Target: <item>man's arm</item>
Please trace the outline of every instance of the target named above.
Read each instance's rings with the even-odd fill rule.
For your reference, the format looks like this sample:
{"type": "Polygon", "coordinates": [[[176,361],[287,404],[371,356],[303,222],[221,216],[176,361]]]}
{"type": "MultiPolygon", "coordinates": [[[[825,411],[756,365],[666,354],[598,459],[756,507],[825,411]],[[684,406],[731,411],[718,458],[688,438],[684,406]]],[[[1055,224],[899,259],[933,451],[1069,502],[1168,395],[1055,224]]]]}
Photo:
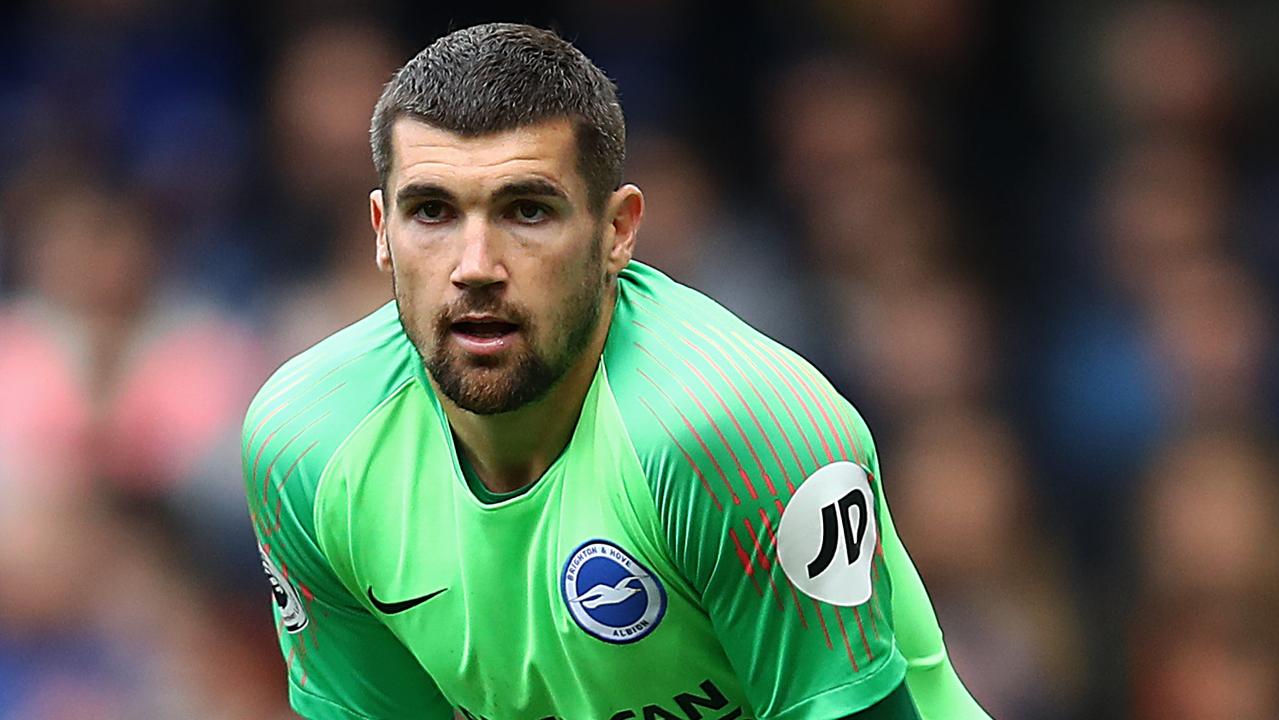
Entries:
{"type": "Polygon", "coordinates": [[[649,481],[673,563],[693,587],[757,717],[766,720],[916,720],[904,691],[905,661],[895,647],[890,610],[890,579],[877,543],[876,488],[862,463],[869,453],[855,438],[835,392],[796,356],[757,336],[679,324],[664,313],[653,312],[635,339],[639,352],[614,361],[612,380],[649,481]],[[622,360],[639,361],[633,371],[622,360]]]}
{"type": "Polygon", "coordinates": [[[294,710],[309,720],[397,720],[401,718],[452,719],[452,711],[420,664],[385,626],[364,609],[339,581],[316,540],[312,513],[316,483],[331,449],[348,430],[331,424],[334,415],[323,401],[335,398],[331,385],[309,383],[283,371],[259,395],[246,420],[243,447],[244,474],[247,500],[274,601],[274,614],[281,650],[287,667],[290,701],[294,710]]]}
{"type": "Polygon", "coordinates": [[[311,551],[282,525],[269,535],[259,524],[260,549],[275,600],[274,613],[280,646],[287,666],[290,702],[294,710],[309,720],[393,720],[406,717],[451,718],[453,713],[419,663],[387,629],[354,601],[314,559],[301,554],[311,551]]]}
{"type": "Polygon", "coordinates": [[[910,693],[924,720],[990,720],[988,716],[963,685],[950,662],[936,617],[921,579],[896,532],[886,501],[881,498],[880,516],[883,533],[884,556],[893,584],[893,613],[898,646],[908,660],[907,683],[910,693]]]}
{"type": "MultiPolygon", "coordinates": [[[[610,379],[650,484],[674,563],[696,589],[756,713],[767,720],[831,720],[835,718],[916,718],[901,690],[909,656],[923,679],[941,645],[927,600],[887,516],[873,442],[862,418],[807,361],[749,328],[700,295],[641,267],[618,324],[628,331],[615,339],[608,354],[610,379]],[[910,639],[899,649],[898,628],[934,643],[910,639]]],[[[928,711],[928,720],[974,717],[945,715],[928,711]]],[[[931,687],[920,687],[921,697],[932,706],[931,687]]]]}

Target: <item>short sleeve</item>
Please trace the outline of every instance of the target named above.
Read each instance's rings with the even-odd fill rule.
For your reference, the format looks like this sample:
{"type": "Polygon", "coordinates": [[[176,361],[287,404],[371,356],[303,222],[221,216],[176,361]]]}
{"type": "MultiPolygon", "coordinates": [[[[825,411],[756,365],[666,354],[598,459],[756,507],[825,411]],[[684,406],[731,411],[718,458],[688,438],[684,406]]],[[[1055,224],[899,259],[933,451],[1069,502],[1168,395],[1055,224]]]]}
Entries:
{"type": "MultiPolygon", "coordinates": [[[[312,475],[320,471],[312,459],[317,449],[296,432],[306,427],[305,418],[278,433],[271,433],[270,422],[256,423],[252,410],[244,435],[244,473],[248,502],[262,559],[274,601],[274,614],[281,651],[287,668],[291,706],[308,720],[394,720],[407,717],[446,720],[453,718],[452,710],[422,667],[390,631],[362,607],[338,581],[315,540],[311,510],[314,500],[312,475]]],[[[290,418],[290,413],[276,413],[277,418],[290,418]]],[[[255,413],[264,417],[269,411],[255,413]]]]}
{"type": "Polygon", "coordinates": [[[854,715],[884,699],[904,682],[905,661],[895,647],[891,615],[891,588],[879,540],[879,486],[870,469],[874,451],[860,418],[811,365],[765,338],[717,332],[713,327],[682,344],[653,337],[652,363],[642,372],[649,385],[630,424],[646,437],[662,432],[666,443],[642,457],[674,563],[701,596],[702,605],[758,717],[770,720],[826,720],[854,715]]]}

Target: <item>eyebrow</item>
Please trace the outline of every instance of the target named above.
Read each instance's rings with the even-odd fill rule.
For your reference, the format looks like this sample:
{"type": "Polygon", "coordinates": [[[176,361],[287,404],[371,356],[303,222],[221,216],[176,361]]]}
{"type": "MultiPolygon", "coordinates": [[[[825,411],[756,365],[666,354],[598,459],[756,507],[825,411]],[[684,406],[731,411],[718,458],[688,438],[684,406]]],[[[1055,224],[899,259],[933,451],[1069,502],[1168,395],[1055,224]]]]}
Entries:
{"type": "Polygon", "coordinates": [[[456,204],[458,198],[451,191],[439,185],[432,183],[413,182],[406,185],[399,189],[396,194],[396,205],[402,205],[407,201],[416,199],[441,200],[451,203],[456,204]]]}
{"type": "Polygon", "coordinates": [[[532,178],[512,182],[504,185],[492,194],[492,199],[497,200],[515,197],[544,197],[568,200],[568,194],[557,185],[543,178],[532,178]]]}
{"type": "MultiPolygon", "coordinates": [[[[567,201],[569,196],[562,188],[548,180],[541,178],[531,178],[507,183],[492,193],[491,200],[495,201],[517,197],[540,197],[555,198],[567,201]]],[[[439,200],[454,204],[459,200],[454,193],[440,185],[428,182],[412,182],[399,189],[395,195],[397,205],[401,205],[411,200],[439,200]]]]}

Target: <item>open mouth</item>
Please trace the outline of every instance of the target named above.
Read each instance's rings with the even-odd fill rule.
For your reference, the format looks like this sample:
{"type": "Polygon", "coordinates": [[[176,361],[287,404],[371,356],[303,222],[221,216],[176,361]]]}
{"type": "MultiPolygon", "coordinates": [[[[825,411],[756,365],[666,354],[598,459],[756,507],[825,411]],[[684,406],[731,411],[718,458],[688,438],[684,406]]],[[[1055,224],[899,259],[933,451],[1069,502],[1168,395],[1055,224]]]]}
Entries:
{"type": "Polygon", "coordinates": [[[519,335],[520,326],[516,323],[494,318],[481,317],[477,318],[468,318],[451,324],[450,333],[455,342],[465,351],[473,355],[481,356],[501,353],[514,345],[519,335]]]}
{"type": "Polygon", "coordinates": [[[452,327],[452,331],[459,334],[477,338],[486,339],[496,338],[516,332],[519,328],[516,324],[503,321],[466,321],[454,323],[452,327]]]}

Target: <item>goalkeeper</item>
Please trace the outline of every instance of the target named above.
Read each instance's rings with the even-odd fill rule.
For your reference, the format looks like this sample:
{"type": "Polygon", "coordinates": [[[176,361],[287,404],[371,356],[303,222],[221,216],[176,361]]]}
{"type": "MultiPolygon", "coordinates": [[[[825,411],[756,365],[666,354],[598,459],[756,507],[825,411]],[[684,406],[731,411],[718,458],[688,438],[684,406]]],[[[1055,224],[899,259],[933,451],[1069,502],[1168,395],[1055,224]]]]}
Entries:
{"type": "Polygon", "coordinates": [[[501,719],[754,718],[780,720],[985,718],[951,669],[925,590],[892,526],[874,444],[860,416],[812,366],[707,298],[631,258],[645,203],[639,188],[622,183],[625,127],[613,84],[585,56],[550,31],[497,23],[458,30],[427,47],[394,75],[374,110],[371,148],[381,184],[369,195],[377,263],[391,278],[396,300],[288,362],[263,387],[246,416],[243,451],[247,495],[272,590],[293,708],[311,720],[488,718],[501,719]]]}

